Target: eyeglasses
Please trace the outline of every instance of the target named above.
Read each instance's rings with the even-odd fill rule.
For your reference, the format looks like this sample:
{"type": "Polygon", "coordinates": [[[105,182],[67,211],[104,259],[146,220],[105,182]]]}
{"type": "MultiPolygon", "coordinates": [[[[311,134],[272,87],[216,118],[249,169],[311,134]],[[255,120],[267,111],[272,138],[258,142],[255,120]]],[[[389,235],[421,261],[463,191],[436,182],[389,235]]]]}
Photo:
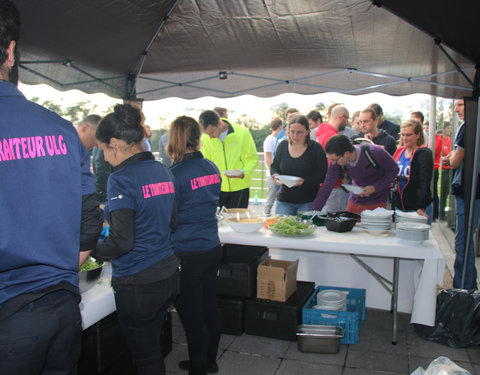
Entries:
{"type": "Polygon", "coordinates": [[[334,159],[334,158],[329,157],[329,160],[333,163],[337,163],[341,158],[342,160],[343,156],[344,155],[340,156],[334,159]]]}

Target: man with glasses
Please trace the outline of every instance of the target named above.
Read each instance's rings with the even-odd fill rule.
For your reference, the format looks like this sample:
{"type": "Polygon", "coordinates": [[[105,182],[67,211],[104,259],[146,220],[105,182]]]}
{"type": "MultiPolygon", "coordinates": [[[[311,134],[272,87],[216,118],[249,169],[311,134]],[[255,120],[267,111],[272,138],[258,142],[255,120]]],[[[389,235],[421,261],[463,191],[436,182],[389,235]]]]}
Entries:
{"type": "Polygon", "coordinates": [[[378,207],[386,207],[387,200],[389,195],[390,186],[396,177],[398,172],[398,167],[396,163],[389,153],[385,151],[383,147],[376,145],[354,145],[350,139],[344,135],[337,135],[330,138],[326,144],[325,151],[330,162],[325,180],[318,192],[313,204],[313,210],[322,210],[334,186],[342,172],[342,167],[347,171],[352,180],[352,184],[363,188],[363,192],[356,194],[350,193],[349,199],[346,209],[347,211],[359,214],[364,210],[372,210],[378,207]],[[369,150],[361,149],[367,147],[369,150]]]}

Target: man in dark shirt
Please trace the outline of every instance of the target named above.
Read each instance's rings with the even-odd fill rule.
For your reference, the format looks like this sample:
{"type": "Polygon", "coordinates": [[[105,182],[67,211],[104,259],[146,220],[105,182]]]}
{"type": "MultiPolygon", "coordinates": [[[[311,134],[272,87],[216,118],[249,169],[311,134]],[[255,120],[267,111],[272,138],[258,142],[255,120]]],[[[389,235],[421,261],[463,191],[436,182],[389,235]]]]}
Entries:
{"type": "Polygon", "coordinates": [[[361,112],[359,120],[362,131],[357,136],[352,138],[352,140],[359,138],[365,138],[371,140],[373,143],[384,147],[387,152],[391,155],[395,154],[396,148],[396,144],[395,139],[391,136],[385,131],[377,128],[378,119],[374,110],[369,107],[361,112]]]}
{"type": "Polygon", "coordinates": [[[399,138],[400,129],[400,125],[394,123],[388,120],[384,119],[384,115],[382,107],[378,104],[377,103],[373,103],[367,108],[370,108],[374,110],[376,114],[378,121],[378,129],[380,129],[384,130],[396,140],[400,139],[399,138]]]}

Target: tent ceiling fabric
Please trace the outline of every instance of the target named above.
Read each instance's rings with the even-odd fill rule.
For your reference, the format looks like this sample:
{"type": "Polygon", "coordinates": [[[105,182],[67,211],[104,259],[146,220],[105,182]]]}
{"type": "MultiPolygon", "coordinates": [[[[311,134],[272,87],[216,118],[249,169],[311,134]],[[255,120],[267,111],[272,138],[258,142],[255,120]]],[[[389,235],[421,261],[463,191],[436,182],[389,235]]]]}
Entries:
{"type": "MultiPolygon", "coordinates": [[[[82,0],[45,0],[40,3],[29,0],[14,0],[22,14],[23,28],[20,43],[21,58],[20,79],[25,84],[46,83],[60,90],[77,89],[90,93],[103,92],[116,98],[125,97],[135,86],[137,97],[149,100],[171,97],[194,98],[205,96],[230,97],[246,94],[266,97],[288,92],[307,94],[335,91],[350,94],[381,92],[393,95],[424,93],[445,97],[457,97],[471,95],[476,63],[480,63],[480,33],[464,34],[474,27],[463,25],[463,19],[451,19],[450,0],[399,1],[379,0],[385,7],[374,6],[370,0],[235,0],[82,0]],[[468,79],[458,72],[456,66],[434,42],[434,36],[446,44],[441,46],[464,71],[468,79]],[[425,32],[414,27],[410,22],[418,23],[425,32]]],[[[480,2],[465,0],[471,10],[463,13],[454,12],[454,16],[465,14],[465,22],[479,14],[480,2]]]]}

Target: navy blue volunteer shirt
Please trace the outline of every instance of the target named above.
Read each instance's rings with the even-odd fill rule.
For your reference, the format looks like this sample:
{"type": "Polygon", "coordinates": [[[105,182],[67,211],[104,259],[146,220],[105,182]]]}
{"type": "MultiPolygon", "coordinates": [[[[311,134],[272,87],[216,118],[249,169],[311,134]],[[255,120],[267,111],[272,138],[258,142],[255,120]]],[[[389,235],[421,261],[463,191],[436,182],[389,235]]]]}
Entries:
{"type": "Polygon", "coordinates": [[[0,81],[0,205],[1,209],[0,222],[0,317],[5,303],[20,295],[36,292],[62,283],[70,285],[76,290],[78,283],[78,266],[82,205],[82,196],[95,193],[94,179],[90,172],[90,156],[80,141],[76,131],[72,124],[50,111],[25,99],[15,86],[4,81],[0,81]]]}
{"type": "Polygon", "coordinates": [[[218,235],[218,223],[215,215],[221,186],[220,172],[214,163],[204,158],[200,151],[186,154],[181,162],[174,165],[171,170],[175,178],[175,186],[178,217],[177,229],[174,233],[174,239],[175,251],[179,252],[190,251],[203,251],[211,249],[219,245],[220,241],[218,235]]]}
{"type": "Polygon", "coordinates": [[[107,200],[105,206],[105,217],[110,220],[110,212],[121,209],[127,209],[135,211],[135,235],[134,248],[126,254],[112,260],[113,277],[123,277],[133,275],[148,268],[173,255],[173,248],[170,230],[170,222],[174,205],[175,193],[172,174],[162,163],[155,161],[153,155],[149,152],[142,152],[131,157],[115,168],[114,172],[109,177],[107,184],[107,200]]]}

